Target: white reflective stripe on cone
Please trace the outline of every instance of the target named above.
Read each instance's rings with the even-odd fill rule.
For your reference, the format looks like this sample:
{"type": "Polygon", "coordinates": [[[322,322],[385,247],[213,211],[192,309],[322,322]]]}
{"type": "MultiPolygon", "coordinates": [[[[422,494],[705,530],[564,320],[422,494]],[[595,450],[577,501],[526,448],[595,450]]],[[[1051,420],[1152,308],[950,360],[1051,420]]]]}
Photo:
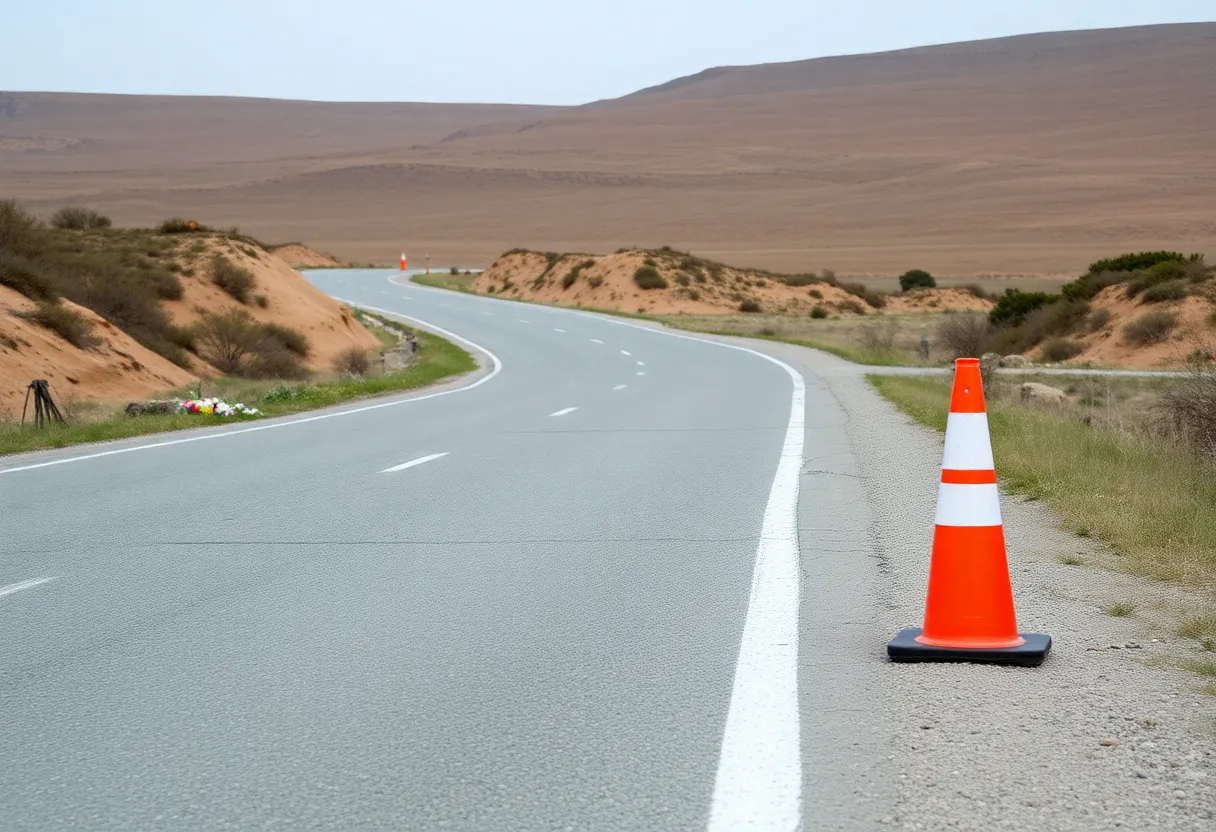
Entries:
{"type": "Polygon", "coordinates": [[[949,413],[948,418],[942,468],[953,470],[994,470],[994,464],[987,415],[983,413],[949,413]]]}
{"type": "Polygon", "coordinates": [[[997,484],[970,485],[945,483],[940,483],[935,524],[945,526],[972,527],[997,526],[1002,524],[997,484]]]}

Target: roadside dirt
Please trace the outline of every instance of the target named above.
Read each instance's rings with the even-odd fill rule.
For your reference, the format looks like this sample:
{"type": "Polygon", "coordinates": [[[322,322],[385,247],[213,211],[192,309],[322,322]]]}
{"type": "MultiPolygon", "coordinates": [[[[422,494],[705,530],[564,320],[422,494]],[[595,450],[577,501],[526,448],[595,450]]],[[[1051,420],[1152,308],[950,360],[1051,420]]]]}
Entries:
{"type": "Polygon", "coordinates": [[[342,267],[346,264],[327,254],[320,252],[300,243],[289,243],[284,245],[272,247],[270,253],[282,260],[295,269],[312,268],[331,268],[342,267]]]}

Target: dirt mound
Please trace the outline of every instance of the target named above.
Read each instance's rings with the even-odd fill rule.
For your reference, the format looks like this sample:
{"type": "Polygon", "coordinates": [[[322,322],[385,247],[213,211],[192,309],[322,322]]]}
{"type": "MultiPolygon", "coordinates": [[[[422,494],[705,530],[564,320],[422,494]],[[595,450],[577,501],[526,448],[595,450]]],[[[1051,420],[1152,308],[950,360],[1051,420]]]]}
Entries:
{"type": "Polygon", "coordinates": [[[276,246],[270,249],[271,253],[278,257],[295,269],[312,268],[338,268],[348,265],[329,255],[315,250],[303,244],[297,243],[289,243],[284,245],[276,246]]]}
{"type": "MultiPolygon", "coordinates": [[[[1068,362],[1074,364],[1090,363],[1106,366],[1137,369],[1169,369],[1184,366],[1192,354],[1216,350],[1216,305],[1208,297],[1194,296],[1178,301],[1154,303],[1145,302],[1140,297],[1128,298],[1124,285],[1115,285],[1102,290],[1090,303],[1094,314],[1110,316],[1109,321],[1094,332],[1069,336],[1083,346],[1083,351],[1068,362]],[[1162,326],[1161,340],[1154,343],[1134,343],[1128,334],[1127,327],[1135,324],[1147,315],[1171,316],[1173,322],[1162,326]]],[[[1035,360],[1043,360],[1041,346],[1028,355],[1035,360]]]]}
{"type": "Polygon", "coordinates": [[[94,323],[93,334],[100,339],[99,345],[86,351],[70,345],[54,332],[13,314],[33,310],[37,304],[7,287],[0,286],[0,420],[11,418],[19,419],[29,382],[40,377],[49,381],[52,394],[62,409],[71,401],[118,401],[146,396],[161,391],[189,384],[196,376],[141,345],[121,330],[86,308],[64,300],[63,305],[94,323]]]}
{"type": "MultiPolygon", "coordinates": [[[[305,335],[310,349],[303,363],[313,371],[328,372],[339,353],[351,347],[375,349],[380,341],[355,321],[349,309],[313,286],[285,261],[250,240],[219,235],[182,235],[172,256],[182,287],[181,299],[160,302],[175,324],[186,327],[196,324],[205,313],[221,313],[241,308],[261,323],[276,324],[305,335]],[[224,258],[231,266],[247,270],[252,283],[244,304],[218,286],[212,278],[217,256],[224,258]]],[[[197,355],[188,355],[189,369],[180,367],[136,342],[129,335],[91,311],[66,300],[60,301],[95,322],[94,333],[102,339],[100,346],[80,350],[50,330],[13,316],[36,307],[33,301],[10,289],[0,286],[0,411],[19,411],[26,387],[34,378],[47,378],[56,397],[69,395],[77,401],[117,403],[188,385],[203,375],[215,377],[221,374],[197,355]]]]}
{"type": "Polygon", "coordinates": [[[740,269],[671,250],[624,250],[611,255],[561,254],[515,250],[504,255],[473,282],[479,292],[550,304],[652,314],[726,314],[742,312],[799,315],[815,314],[852,316],[928,309],[988,309],[992,304],[962,290],[926,290],[890,301],[860,288],[838,283],[833,276],[781,275],[755,270],[740,269]]]}

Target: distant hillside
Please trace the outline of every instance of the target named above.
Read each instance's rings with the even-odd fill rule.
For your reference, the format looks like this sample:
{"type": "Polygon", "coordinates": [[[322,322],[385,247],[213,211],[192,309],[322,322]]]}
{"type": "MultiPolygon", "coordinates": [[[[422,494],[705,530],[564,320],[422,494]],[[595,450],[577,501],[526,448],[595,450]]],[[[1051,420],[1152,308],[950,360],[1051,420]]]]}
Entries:
{"type": "Polygon", "coordinates": [[[335,104],[237,99],[170,99],[12,94],[1,103],[0,140],[0,188],[47,212],[69,201],[94,205],[126,224],[146,224],[185,210],[212,224],[235,222],[264,239],[303,239],[347,261],[391,263],[403,249],[436,262],[483,266],[515,244],[546,251],[609,250],[624,242],[649,249],[667,245],[719,260],[791,272],[831,269],[845,275],[894,274],[920,267],[941,275],[1028,274],[1069,277],[1111,250],[1182,249],[1216,254],[1216,83],[1216,23],[1057,33],[783,64],[715,69],[612,101],[575,108],[402,104],[335,104]]]}

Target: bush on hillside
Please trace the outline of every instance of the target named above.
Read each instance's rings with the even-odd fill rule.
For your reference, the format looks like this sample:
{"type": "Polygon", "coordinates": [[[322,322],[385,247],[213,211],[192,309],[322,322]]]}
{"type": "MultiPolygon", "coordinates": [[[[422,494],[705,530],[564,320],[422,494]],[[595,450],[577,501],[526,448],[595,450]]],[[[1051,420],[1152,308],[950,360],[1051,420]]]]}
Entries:
{"type": "Polygon", "coordinates": [[[1126,341],[1131,344],[1139,346],[1147,346],[1164,341],[1177,324],[1177,317],[1174,313],[1164,310],[1156,310],[1143,315],[1125,326],[1123,330],[1126,341]]]}
{"type": "Polygon", "coordinates": [[[1043,360],[1050,362],[1063,362],[1075,357],[1084,351],[1084,345],[1079,342],[1062,337],[1052,337],[1044,343],[1041,350],[1043,360]]]}
{"type": "Polygon", "coordinates": [[[907,292],[915,289],[930,288],[936,288],[936,281],[929,272],[923,270],[915,269],[907,272],[901,276],[899,280],[901,291],[907,292]]]}
{"type": "Polygon", "coordinates": [[[974,297],[981,300],[990,300],[990,294],[977,284],[969,284],[959,287],[961,290],[969,293],[974,297]]]}
{"type": "Polygon", "coordinates": [[[1085,275],[1061,288],[1061,293],[1064,298],[1070,300],[1092,299],[1104,289],[1110,286],[1125,282],[1128,277],[1127,273],[1108,271],[1102,271],[1085,275]]]}
{"type": "Polygon", "coordinates": [[[112,223],[109,217],[91,209],[76,207],[64,207],[55,212],[50,219],[51,225],[58,229],[81,230],[96,230],[110,228],[112,223]]]}
{"type": "Polygon", "coordinates": [[[987,316],[982,313],[954,313],[946,316],[937,328],[937,340],[951,359],[968,357],[977,358],[986,352],[993,335],[993,327],[987,316]]]}
{"type": "Polygon", "coordinates": [[[1144,291],[1141,297],[1145,303],[1157,303],[1181,300],[1187,297],[1190,291],[1188,281],[1181,279],[1175,279],[1153,285],[1144,291]]]}
{"type": "Polygon", "coordinates": [[[829,313],[821,304],[816,304],[810,311],[809,316],[814,319],[824,319],[828,317],[829,313]]]}
{"type": "Polygon", "coordinates": [[[753,299],[746,299],[739,304],[739,311],[745,313],[758,313],[762,312],[762,305],[757,301],[753,299]]]}
{"type": "Polygon", "coordinates": [[[57,299],[59,294],[53,283],[32,261],[16,253],[0,250],[0,284],[16,291],[28,298],[37,301],[51,301],[57,299]]]}
{"type": "Polygon", "coordinates": [[[1113,313],[1108,309],[1102,308],[1093,310],[1086,322],[1086,329],[1091,333],[1097,332],[1109,324],[1113,317],[1113,313]]]}
{"type": "Polygon", "coordinates": [[[1176,436],[1202,454],[1216,457],[1216,366],[1209,357],[1199,354],[1190,361],[1188,376],[1164,394],[1161,409],[1176,436]]]}
{"type": "Polygon", "coordinates": [[[208,231],[212,230],[196,222],[198,221],[174,217],[163,221],[157,228],[158,232],[162,234],[174,234],[191,233],[201,231],[208,231]]]}
{"type": "Polygon", "coordinates": [[[1059,296],[1041,292],[1024,292],[1015,288],[1011,288],[998,298],[993,308],[989,313],[989,320],[993,325],[1016,327],[1024,322],[1028,314],[1039,308],[1055,301],[1059,296]]]}
{"type": "Polygon", "coordinates": [[[644,290],[661,289],[668,288],[668,284],[655,267],[651,265],[645,265],[640,267],[635,271],[634,278],[634,283],[644,290]]]}
{"type": "Polygon", "coordinates": [[[250,294],[256,285],[256,280],[253,274],[247,269],[236,265],[222,255],[216,254],[211,262],[212,282],[242,304],[249,304],[250,294]]]}
{"type": "Polygon", "coordinates": [[[871,289],[860,283],[842,283],[838,285],[849,293],[861,299],[874,309],[880,309],[884,307],[886,303],[886,297],[880,293],[871,289]]]}
{"type": "Polygon", "coordinates": [[[33,215],[21,208],[14,199],[0,200],[0,251],[21,255],[32,256],[40,254],[46,245],[46,233],[40,221],[33,215]]]}
{"type": "Polygon", "coordinates": [[[303,335],[287,328],[271,324],[260,324],[244,309],[236,309],[223,313],[204,313],[194,331],[194,338],[203,356],[223,373],[230,375],[264,378],[298,379],[307,376],[307,370],[301,362],[300,345],[308,343],[303,335]]]}
{"type": "Polygon", "coordinates": [[[1163,251],[1130,253],[1113,258],[1096,261],[1090,265],[1086,275],[1090,275],[1106,272],[1132,272],[1146,270],[1165,262],[1173,262],[1184,263],[1201,261],[1203,256],[1196,254],[1188,256],[1179,252],[1163,251]]]}
{"type": "Polygon", "coordinates": [[[264,334],[282,348],[297,355],[302,358],[308,357],[310,350],[310,344],[306,335],[296,330],[274,323],[263,323],[261,327],[264,334]]]}
{"type": "Polygon", "coordinates": [[[98,345],[101,341],[93,333],[93,323],[78,312],[59,303],[43,301],[35,309],[16,313],[17,317],[24,319],[55,332],[70,344],[81,349],[88,349],[98,345]]]}

